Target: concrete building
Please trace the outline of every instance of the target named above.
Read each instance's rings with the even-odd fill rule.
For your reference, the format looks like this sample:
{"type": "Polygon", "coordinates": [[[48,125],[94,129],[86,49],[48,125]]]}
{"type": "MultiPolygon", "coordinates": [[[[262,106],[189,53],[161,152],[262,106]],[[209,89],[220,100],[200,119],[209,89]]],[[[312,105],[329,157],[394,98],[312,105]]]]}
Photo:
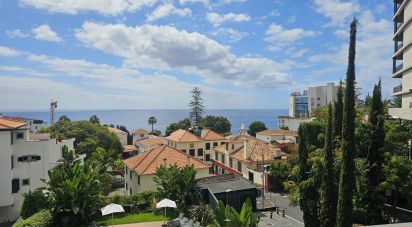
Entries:
{"type": "Polygon", "coordinates": [[[289,116],[291,117],[302,118],[307,117],[309,116],[308,105],[308,100],[307,91],[302,92],[304,93],[297,92],[293,92],[289,97],[289,116]]]}
{"type": "Polygon", "coordinates": [[[15,220],[19,217],[20,210],[23,202],[23,194],[46,185],[39,179],[48,179],[48,171],[58,165],[58,160],[62,159],[62,148],[64,145],[68,146],[69,150],[73,150],[73,145],[74,139],[59,141],[50,138],[50,134],[34,134],[36,138],[29,138],[30,126],[24,122],[5,119],[0,117],[0,202],[0,223],[15,220]]]}
{"type": "Polygon", "coordinates": [[[402,119],[412,120],[412,22],[412,3],[408,0],[394,0],[394,14],[393,18],[394,24],[394,33],[393,38],[394,42],[393,71],[392,77],[399,79],[400,84],[393,88],[393,95],[402,97],[402,106],[399,108],[389,108],[389,115],[400,117],[402,119]]]}
{"type": "Polygon", "coordinates": [[[265,131],[257,132],[256,134],[256,138],[269,143],[275,141],[288,140],[294,143],[296,143],[297,139],[298,136],[296,131],[286,130],[263,130],[265,131]]]}
{"type": "Polygon", "coordinates": [[[298,131],[299,125],[302,123],[306,122],[310,122],[312,120],[309,118],[296,118],[288,116],[278,116],[278,128],[286,128],[289,130],[294,131],[298,131]]]}
{"type": "Polygon", "coordinates": [[[210,176],[209,171],[209,166],[203,162],[183,152],[166,145],[163,145],[159,147],[139,154],[130,158],[123,160],[125,173],[124,177],[125,181],[125,189],[129,195],[149,190],[156,190],[156,184],[153,179],[155,175],[156,169],[162,165],[170,166],[175,164],[179,167],[189,166],[193,165],[196,170],[197,170],[196,179],[210,176]]]}
{"type": "Polygon", "coordinates": [[[109,131],[113,133],[118,137],[120,141],[122,146],[124,146],[128,145],[127,141],[128,135],[129,134],[121,130],[116,128],[108,127],[109,131]]]}
{"type": "Polygon", "coordinates": [[[134,145],[138,147],[138,152],[141,153],[146,151],[160,146],[164,144],[165,140],[165,138],[151,135],[148,137],[140,140],[136,140],[134,145]]]}
{"type": "Polygon", "coordinates": [[[308,98],[308,106],[309,116],[311,116],[314,111],[318,108],[328,105],[329,103],[333,103],[336,100],[337,96],[338,86],[335,86],[334,83],[328,83],[324,86],[310,87],[309,86],[307,94],[308,98]]]}
{"type": "Polygon", "coordinates": [[[205,129],[192,133],[189,131],[180,129],[170,134],[165,140],[165,144],[175,148],[201,160],[210,161],[211,157],[211,152],[213,148],[224,144],[226,140],[224,137],[213,131],[209,129],[205,129]]]}

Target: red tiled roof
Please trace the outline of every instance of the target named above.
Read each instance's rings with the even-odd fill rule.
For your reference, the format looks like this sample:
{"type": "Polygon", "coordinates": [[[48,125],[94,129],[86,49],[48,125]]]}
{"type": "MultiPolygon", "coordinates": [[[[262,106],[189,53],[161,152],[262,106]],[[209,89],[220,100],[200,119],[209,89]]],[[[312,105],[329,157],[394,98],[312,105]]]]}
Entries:
{"type": "Polygon", "coordinates": [[[200,138],[188,131],[183,129],[180,129],[172,133],[167,137],[166,138],[173,141],[178,142],[191,142],[202,141],[202,139],[200,138]]]}
{"type": "Polygon", "coordinates": [[[25,122],[12,120],[1,118],[0,119],[0,129],[16,129],[24,126],[27,125],[25,122]]]}
{"type": "Polygon", "coordinates": [[[137,141],[137,143],[140,143],[147,147],[150,147],[156,145],[162,145],[164,142],[164,138],[162,137],[149,138],[151,137],[147,138],[145,138],[137,141]]]}
{"type": "Polygon", "coordinates": [[[109,131],[112,132],[116,134],[127,134],[127,133],[121,130],[116,128],[108,127],[109,131]]]}
{"type": "Polygon", "coordinates": [[[125,153],[131,152],[137,150],[137,147],[133,145],[126,145],[124,146],[123,147],[123,152],[127,152],[125,153]]]}
{"type": "Polygon", "coordinates": [[[209,168],[210,167],[201,161],[171,147],[166,145],[161,146],[142,153],[130,158],[123,160],[123,162],[129,169],[133,169],[138,175],[144,175],[153,174],[157,171],[155,170],[162,165],[170,166],[175,164],[179,167],[183,167],[189,165],[194,165],[195,169],[209,168]]]}
{"type": "Polygon", "coordinates": [[[202,129],[201,138],[204,140],[210,141],[213,140],[225,140],[225,138],[217,133],[210,129],[204,129],[203,131],[202,129]]]}
{"type": "Polygon", "coordinates": [[[297,136],[297,132],[296,131],[284,130],[266,130],[256,133],[258,134],[270,136],[297,136]]]}
{"type": "MultiPolygon", "coordinates": [[[[249,155],[245,161],[244,154],[244,146],[233,152],[229,155],[239,160],[248,162],[251,161],[255,162],[256,161],[260,161],[264,158],[265,161],[272,160],[278,154],[279,154],[280,149],[276,148],[265,142],[257,139],[251,139],[247,141],[247,147],[249,155]]],[[[216,149],[216,150],[221,152],[225,152],[224,148],[221,146],[216,149]]]]}
{"type": "Polygon", "coordinates": [[[148,134],[149,132],[143,129],[139,128],[139,129],[132,130],[134,131],[132,133],[136,135],[144,134],[148,134]]]}

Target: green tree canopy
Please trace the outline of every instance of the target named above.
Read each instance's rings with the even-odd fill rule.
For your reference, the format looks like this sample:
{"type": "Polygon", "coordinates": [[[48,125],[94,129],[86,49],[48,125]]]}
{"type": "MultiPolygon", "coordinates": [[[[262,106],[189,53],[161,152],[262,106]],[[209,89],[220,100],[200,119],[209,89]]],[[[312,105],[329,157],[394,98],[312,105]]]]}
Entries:
{"type": "Polygon", "coordinates": [[[200,125],[205,128],[208,128],[220,134],[230,133],[231,129],[231,124],[227,118],[222,116],[217,116],[207,115],[207,116],[203,118],[200,122],[200,125]]]}
{"type": "Polygon", "coordinates": [[[256,136],[256,133],[262,131],[267,130],[267,129],[266,125],[262,122],[260,121],[256,121],[252,122],[249,126],[249,128],[248,133],[253,136],[256,136]]]}
{"type": "Polygon", "coordinates": [[[93,124],[100,124],[100,119],[96,116],[98,115],[93,115],[89,118],[89,122],[93,124]]]}
{"type": "Polygon", "coordinates": [[[148,122],[149,126],[150,124],[152,129],[151,128],[152,133],[154,129],[153,128],[155,123],[156,125],[157,121],[156,117],[152,116],[150,118],[149,116],[148,122]]]}
{"type": "Polygon", "coordinates": [[[202,95],[202,91],[197,87],[196,87],[191,91],[192,95],[192,99],[189,103],[188,106],[190,107],[190,111],[189,115],[191,120],[192,121],[194,126],[197,127],[201,120],[204,112],[204,108],[202,95]]]}

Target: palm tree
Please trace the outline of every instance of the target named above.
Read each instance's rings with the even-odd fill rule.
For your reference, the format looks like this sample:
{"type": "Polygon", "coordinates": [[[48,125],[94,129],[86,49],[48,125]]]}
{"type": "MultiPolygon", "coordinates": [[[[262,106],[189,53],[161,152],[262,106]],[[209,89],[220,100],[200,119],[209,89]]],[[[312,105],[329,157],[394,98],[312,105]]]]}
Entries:
{"type": "Polygon", "coordinates": [[[148,124],[152,126],[152,130],[151,130],[153,133],[153,128],[154,124],[158,123],[157,122],[157,119],[153,116],[151,116],[148,120],[148,124]]]}

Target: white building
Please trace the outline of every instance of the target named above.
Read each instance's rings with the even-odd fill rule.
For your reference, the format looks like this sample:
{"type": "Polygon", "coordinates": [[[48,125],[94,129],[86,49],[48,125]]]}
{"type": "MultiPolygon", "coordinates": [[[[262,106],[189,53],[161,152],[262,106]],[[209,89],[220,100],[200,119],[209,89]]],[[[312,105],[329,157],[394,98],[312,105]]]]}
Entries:
{"type": "Polygon", "coordinates": [[[308,100],[307,91],[302,92],[304,93],[296,92],[294,92],[290,94],[289,99],[289,116],[291,117],[302,118],[307,117],[309,116],[308,107],[308,100]]]}
{"type": "Polygon", "coordinates": [[[329,103],[333,103],[336,99],[337,97],[337,93],[339,86],[335,86],[334,83],[327,83],[325,86],[309,87],[307,95],[308,97],[308,105],[309,115],[311,116],[314,111],[318,108],[328,105],[329,103]]]}
{"type": "Polygon", "coordinates": [[[140,129],[136,129],[132,131],[133,140],[133,144],[137,146],[137,141],[147,138],[149,138],[150,134],[149,136],[149,131],[139,128],[140,129]]]}
{"type": "Polygon", "coordinates": [[[8,120],[0,117],[0,209],[0,223],[9,221],[13,221],[18,218],[23,201],[23,194],[45,185],[40,179],[48,179],[48,171],[58,165],[58,160],[62,159],[62,148],[64,145],[68,146],[69,150],[73,150],[73,145],[74,139],[66,140],[58,142],[54,139],[49,139],[48,133],[41,137],[41,134],[37,134],[35,139],[29,138],[29,127],[26,122],[8,120]]]}
{"type": "Polygon", "coordinates": [[[158,147],[124,160],[123,161],[125,168],[125,173],[124,177],[125,181],[125,189],[129,195],[149,190],[156,190],[156,184],[154,180],[156,169],[162,165],[170,166],[175,164],[179,167],[189,166],[193,165],[196,170],[197,170],[196,179],[210,176],[209,171],[209,166],[203,162],[185,153],[163,144],[162,146],[158,147]]]}
{"type": "Polygon", "coordinates": [[[108,127],[109,131],[114,133],[119,139],[121,143],[122,147],[123,146],[129,145],[127,143],[128,133],[125,132],[121,130],[116,128],[108,127]]]}
{"type": "Polygon", "coordinates": [[[299,125],[302,123],[311,121],[311,119],[307,118],[296,118],[288,116],[278,116],[278,127],[281,128],[286,128],[289,130],[294,131],[298,131],[299,125]]]}
{"type": "Polygon", "coordinates": [[[389,113],[390,115],[399,117],[403,119],[412,120],[412,51],[411,47],[412,43],[412,24],[410,23],[412,20],[412,3],[408,0],[394,0],[394,14],[393,18],[394,24],[394,33],[393,38],[394,42],[393,71],[392,77],[401,79],[400,84],[393,88],[393,95],[402,97],[402,104],[400,108],[390,108],[389,113]]]}
{"type": "Polygon", "coordinates": [[[298,136],[296,131],[286,130],[263,130],[265,131],[257,132],[256,134],[256,138],[261,140],[267,142],[279,141],[288,140],[291,142],[296,143],[297,139],[298,136]]]}
{"type": "Polygon", "coordinates": [[[7,119],[13,121],[19,121],[24,122],[28,125],[25,127],[28,127],[30,132],[32,133],[36,133],[39,130],[43,128],[47,128],[48,126],[47,122],[43,121],[44,120],[39,120],[27,118],[20,117],[4,116],[0,115],[3,119],[7,119]]]}

